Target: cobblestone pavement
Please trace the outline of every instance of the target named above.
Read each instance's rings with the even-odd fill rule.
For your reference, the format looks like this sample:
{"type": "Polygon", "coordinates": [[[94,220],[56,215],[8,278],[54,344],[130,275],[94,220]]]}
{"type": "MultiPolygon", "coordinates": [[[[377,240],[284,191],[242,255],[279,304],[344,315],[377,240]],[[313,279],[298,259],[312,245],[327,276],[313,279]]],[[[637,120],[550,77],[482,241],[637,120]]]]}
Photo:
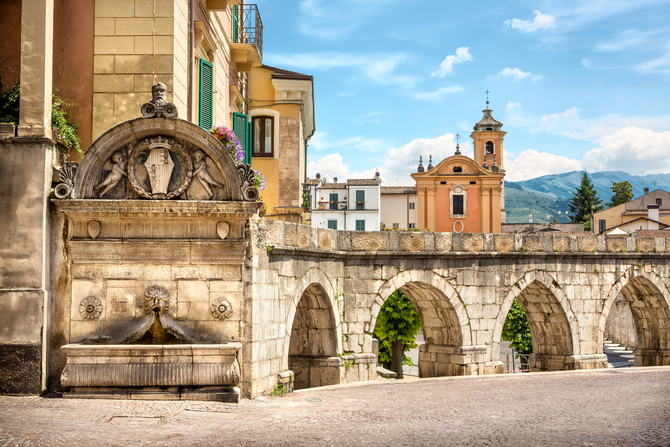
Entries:
{"type": "Polygon", "coordinates": [[[550,445],[573,446],[670,446],[670,367],[611,369],[607,370],[388,381],[304,390],[286,396],[244,400],[239,405],[199,402],[45,399],[34,397],[0,397],[0,446],[160,445],[165,446],[217,445],[328,446],[467,445],[539,446],[550,445]]]}

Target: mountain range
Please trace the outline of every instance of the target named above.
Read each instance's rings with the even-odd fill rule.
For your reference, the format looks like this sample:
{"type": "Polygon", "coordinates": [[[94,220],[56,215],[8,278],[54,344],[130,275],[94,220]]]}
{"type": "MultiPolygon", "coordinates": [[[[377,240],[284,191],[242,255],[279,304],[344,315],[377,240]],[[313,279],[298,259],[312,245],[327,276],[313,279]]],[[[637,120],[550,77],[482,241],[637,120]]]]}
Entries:
{"type": "MultiPolygon", "coordinates": [[[[543,176],[518,182],[505,181],[505,205],[508,223],[527,223],[532,214],[532,222],[549,222],[554,216],[561,222],[569,222],[568,204],[580,182],[585,171],[573,171],[565,173],[543,176]]],[[[643,196],[645,187],[652,191],[656,189],[670,190],[670,174],[657,174],[644,176],[638,175],[633,175],[620,171],[605,171],[588,174],[592,181],[604,205],[610,201],[612,194],[611,187],[613,183],[627,181],[631,183],[633,187],[634,198],[643,196]]]]}

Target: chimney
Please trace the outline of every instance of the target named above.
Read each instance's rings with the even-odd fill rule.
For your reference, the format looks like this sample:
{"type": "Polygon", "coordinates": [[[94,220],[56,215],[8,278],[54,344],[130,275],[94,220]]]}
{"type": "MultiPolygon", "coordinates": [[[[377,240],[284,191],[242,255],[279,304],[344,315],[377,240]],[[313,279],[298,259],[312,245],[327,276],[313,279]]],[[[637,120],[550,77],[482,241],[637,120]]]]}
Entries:
{"type": "Polygon", "coordinates": [[[333,183],[337,183],[338,179],[339,178],[335,177],[333,179],[333,183]]]}
{"type": "Polygon", "coordinates": [[[321,176],[321,175],[320,173],[316,173],[316,179],[319,180],[320,180],[321,176]]]}
{"type": "Polygon", "coordinates": [[[657,204],[650,204],[647,206],[648,212],[648,218],[651,220],[658,222],[659,220],[659,209],[661,207],[657,204]]]}
{"type": "Polygon", "coordinates": [[[644,190],[644,194],[646,194],[644,195],[649,194],[650,191],[648,187],[645,187],[644,190]]]}

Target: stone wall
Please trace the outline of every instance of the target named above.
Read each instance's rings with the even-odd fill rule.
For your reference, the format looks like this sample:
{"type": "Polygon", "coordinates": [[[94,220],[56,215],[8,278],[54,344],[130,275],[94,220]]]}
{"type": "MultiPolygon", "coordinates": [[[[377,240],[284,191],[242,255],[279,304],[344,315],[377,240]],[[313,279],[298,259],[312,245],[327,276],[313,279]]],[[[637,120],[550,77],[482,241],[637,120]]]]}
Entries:
{"type": "Polygon", "coordinates": [[[481,374],[502,372],[499,345],[503,324],[513,301],[518,299],[527,312],[535,345],[530,367],[535,370],[583,369],[605,367],[607,362],[602,350],[602,333],[614,300],[623,295],[637,311],[636,319],[645,327],[648,335],[639,350],[639,364],[670,364],[669,294],[667,289],[670,242],[665,238],[627,238],[562,235],[458,234],[422,232],[364,232],[327,230],[270,220],[263,220],[249,227],[257,248],[252,275],[263,284],[252,293],[255,310],[260,312],[254,315],[253,395],[270,389],[285,369],[296,309],[305,291],[317,283],[330,303],[337,329],[339,355],[372,353],[372,334],[378,312],[388,296],[398,288],[409,296],[422,318],[426,342],[420,353],[420,375],[425,376],[453,374],[481,374]]]}

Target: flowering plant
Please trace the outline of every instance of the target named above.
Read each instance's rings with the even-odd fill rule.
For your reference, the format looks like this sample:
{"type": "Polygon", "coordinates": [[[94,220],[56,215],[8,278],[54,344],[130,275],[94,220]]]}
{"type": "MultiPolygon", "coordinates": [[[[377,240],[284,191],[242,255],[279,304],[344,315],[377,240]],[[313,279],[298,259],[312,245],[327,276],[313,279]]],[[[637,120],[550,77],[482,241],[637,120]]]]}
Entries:
{"type": "Polygon", "coordinates": [[[244,150],[235,134],[229,129],[224,126],[213,126],[209,132],[223,144],[229,152],[235,163],[237,165],[241,164],[244,160],[244,150]]]}
{"type": "MultiPolygon", "coordinates": [[[[221,142],[223,146],[227,149],[236,165],[244,163],[245,152],[236,135],[229,129],[224,126],[215,126],[210,129],[210,133],[221,142]]],[[[260,192],[266,188],[266,181],[262,173],[254,169],[255,180],[254,185],[260,192]]]]}

